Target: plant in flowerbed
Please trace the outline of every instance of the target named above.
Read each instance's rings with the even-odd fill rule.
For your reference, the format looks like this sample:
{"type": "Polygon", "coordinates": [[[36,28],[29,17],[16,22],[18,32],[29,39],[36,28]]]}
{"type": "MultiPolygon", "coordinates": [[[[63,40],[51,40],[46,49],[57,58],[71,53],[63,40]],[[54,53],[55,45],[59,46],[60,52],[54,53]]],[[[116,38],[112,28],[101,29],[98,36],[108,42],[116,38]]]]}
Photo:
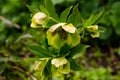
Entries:
{"type": "Polygon", "coordinates": [[[71,6],[67,8],[63,11],[59,17],[58,16],[55,11],[55,9],[51,0],[44,0],[43,3],[43,5],[40,5],[37,9],[36,7],[27,5],[27,6],[30,10],[32,13],[32,18],[31,27],[39,30],[41,34],[40,38],[41,38],[40,44],[36,43],[37,44],[28,44],[28,48],[36,57],[34,68],[35,73],[34,74],[38,80],[65,80],[68,74],[72,71],[76,71],[81,69],[80,65],[76,62],[74,56],[81,53],[84,48],[85,50],[88,46],[89,45],[82,44],[81,41],[86,35],[90,35],[92,38],[96,38],[99,37],[100,33],[100,31],[102,31],[105,29],[101,27],[98,27],[98,25],[96,25],[100,19],[103,15],[103,10],[97,14],[93,13],[91,15],[88,19],[84,19],[82,18],[78,9],[79,4],[74,5],[76,6],[71,6]]]}

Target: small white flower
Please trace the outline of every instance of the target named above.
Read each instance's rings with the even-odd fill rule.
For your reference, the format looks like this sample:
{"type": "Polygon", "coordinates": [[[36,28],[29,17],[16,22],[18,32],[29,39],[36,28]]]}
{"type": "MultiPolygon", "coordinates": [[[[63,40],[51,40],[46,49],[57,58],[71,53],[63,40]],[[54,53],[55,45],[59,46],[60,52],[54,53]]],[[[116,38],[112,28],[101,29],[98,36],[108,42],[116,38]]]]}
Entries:
{"type": "Polygon", "coordinates": [[[54,32],[57,28],[62,27],[62,29],[66,31],[67,32],[71,33],[75,33],[76,29],[72,24],[63,23],[59,23],[57,24],[56,24],[50,27],[51,28],[47,31],[52,32],[54,32]]]}
{"type": "Polygon", "coordinates": [[[64,58],[54,58],[54,60],[53,58],[51,62],[55,67],[59,67],[63,65],[68,63],[68,60],[64,58]]]}

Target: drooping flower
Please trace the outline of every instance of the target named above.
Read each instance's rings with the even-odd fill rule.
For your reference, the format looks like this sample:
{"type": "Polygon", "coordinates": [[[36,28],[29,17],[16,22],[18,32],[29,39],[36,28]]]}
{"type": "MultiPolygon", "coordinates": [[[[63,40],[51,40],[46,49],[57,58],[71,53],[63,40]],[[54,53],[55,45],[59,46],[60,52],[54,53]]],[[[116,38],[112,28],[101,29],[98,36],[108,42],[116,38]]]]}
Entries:
{"type": "Polygon", "coordinates": [[[70,71],[70,62],[66,59],[63,57],[59,57],[61,58],[56,58],[52,59],[51,63],[53,66],[52,67],[52,71],[54,72],[52,72],[54,76],[61,76],[61,74],[68,74],[70,71]]]}
{"type": "Polygon", "coordinates": [[[63,23],[59,23],[57,24],[56,24],[52,26],[48,29],[47,34],[48,44],[52,46],[57,49],[59,49],[65,44],[63,43],[67,43],[69,46],[74,47],[80,43],[80,36],[77,30],[72,24],[63,23]],[[57,30],[58,28],[58,32],[57,30]]]}
{"type": "Polygon", "coordinates": [[[87,30],[93,38],[99,37],[100,35],[99,31],[98,30],[98,25],[93,25],[95,26],[87,26],[87,30]]]}
{"type": "Polygon", "coordinates": [[[42,27],[42,23],[43,25],[46,19],[47,19],[47,15],[41,12],[39,12],[35,14],[32,18],[32,20],[31,27],[34,28],[42,27]]]}

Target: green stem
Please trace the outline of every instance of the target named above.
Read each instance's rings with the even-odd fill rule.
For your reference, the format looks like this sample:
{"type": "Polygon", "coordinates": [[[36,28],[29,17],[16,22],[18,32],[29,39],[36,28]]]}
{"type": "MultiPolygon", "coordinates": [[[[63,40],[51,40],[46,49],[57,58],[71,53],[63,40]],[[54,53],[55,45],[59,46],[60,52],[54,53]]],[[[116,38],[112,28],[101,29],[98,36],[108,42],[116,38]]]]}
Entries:
{"type": "Polygon", "coordinates": [[[54,21],[54,22],[58,23],[58,21],[51,17],[48,18],[54,21]]]}

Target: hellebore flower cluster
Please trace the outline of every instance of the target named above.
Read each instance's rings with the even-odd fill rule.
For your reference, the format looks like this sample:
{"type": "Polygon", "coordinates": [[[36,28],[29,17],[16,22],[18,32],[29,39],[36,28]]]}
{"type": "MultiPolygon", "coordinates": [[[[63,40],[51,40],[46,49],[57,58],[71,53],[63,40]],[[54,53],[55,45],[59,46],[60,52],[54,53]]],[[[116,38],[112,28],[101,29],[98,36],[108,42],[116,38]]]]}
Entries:
{"type": "MultiPolygon", "coordinates": [[[[80,36],[75,26],[71,23],[67,24],[69,23],[57,23],[53,25],[52,26],[47,28],[46,34],[46,37],[49,45],[59,51],[61,47],[65,44],[69,45],[71,48],[74,47],[80,43],[80,36]]],[[[68,74],[70,71],[70,62],[64,57],[59,57],[55,58],[52,58],[51,63],[52,65],[53,75],[58,76],[60,76],[62,74],[68,74]]],[[[34,28],[45,28],[47,27],[44,27],[44,23],[46,23],[46,19],[47,20],[51,18],[42,12],[37,12],[39,13],[34,14],[32,18],[32,20],[31,27],[34,28]]],[[[41,63],[40,61],[36,61],[35,64],[35,68],[33,69],[37,70],[41,70],[42,67],[43,69],[42,65],[44,65],[44,61],[42,59],[41,63]]]]}
{"type": "MultiPolygon", "coordinates": [[[[49,48],[46,49],[52,48],[58,52],[52,52],[56,55],[55,56],[48,59],[47,58],[42,60],[36,61],[34,67],[35,70],[42,70],[44,69],[46,64],[49,59],[50,61],[52,73],[53,76],[57,76],[57,77],[62,75],[64,74],[68,74],[70,71],[71,70],[70,67],[71,62],[67,60],[70,60],[66,58],[66,55],[62,55],[62,56],[56,54],[57,53],[59,54],[60,51],[63,46],[65,45],[69,46],[70,50],[72,48],[76,48],[77,45],[80,44],[81,37],[80,36],[78,30],[72,23],[62,22],[62,23],[57,21],[57,22],[51,17],[42,12],[37,12],[39,13],[34,14],[32,18],[32,20],[31,27],[34,28],[41,28],[45,29],[45,37],[47,40],[47,44],[49,48]],[[47,25],[48,21],[52,21],[55,23],[51,25],[47,25]]],[[[83,29],[90,33],[91,37],[95,38],[98,37],[99,37],[100,33],[99,35],[98,26],[96,25],[91,25],[93,26],[88,26],[83,29]]],[[[70,53],[68,52],[64,53],[66,54],[70,53]]]]}

